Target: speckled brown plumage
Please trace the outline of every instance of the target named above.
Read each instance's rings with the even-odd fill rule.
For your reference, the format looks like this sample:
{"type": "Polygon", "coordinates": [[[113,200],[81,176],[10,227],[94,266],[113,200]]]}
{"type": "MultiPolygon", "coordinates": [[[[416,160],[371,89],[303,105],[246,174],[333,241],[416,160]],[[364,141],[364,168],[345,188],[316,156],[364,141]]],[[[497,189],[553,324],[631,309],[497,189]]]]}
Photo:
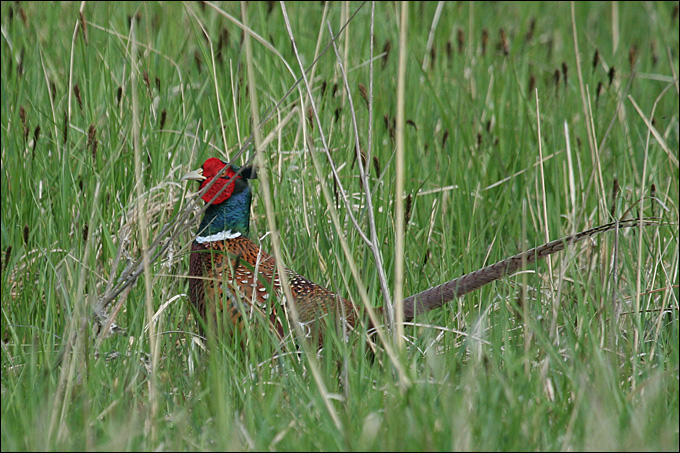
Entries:
{"type": "MultiPolygon", "coordinates": [[[[222,303],[228,303],[226,309],[232,324],[238,327],[243,323],[242,316],[251,316],[257,313],[269,320],[273,329],[282,337],[285,330],[286,306],[281,281],[277,273],[275,259],[245,236],[202,244],[193,242],[190,257],[190,298],[201,316],[208,321],[214,319],[217,312],[225,309],[222,303]]],[[[329,290],[306,279],[290,269],[286,269],[291,291],[304,332],[311,335],[322,335],[317,322],[330,313],[337,313],[337,319],[343,319],[349,328],[354,327],[357,317],[352,304],[329,290]]]]}

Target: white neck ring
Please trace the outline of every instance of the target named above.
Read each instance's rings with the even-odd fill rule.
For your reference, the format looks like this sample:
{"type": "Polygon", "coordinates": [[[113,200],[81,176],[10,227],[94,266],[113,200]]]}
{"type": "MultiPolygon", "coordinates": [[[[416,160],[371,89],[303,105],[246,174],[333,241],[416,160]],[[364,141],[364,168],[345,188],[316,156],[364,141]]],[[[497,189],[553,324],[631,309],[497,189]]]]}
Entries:
{"type": "Polygon", "coordinates": [[[206,236],[199,236],[195,239],[197,243],[207,243],[220,241],[228,239],[233,239],[241,236],[241,232],[232,232],[232,230],[223,231],[212,235],[206,236]]]}

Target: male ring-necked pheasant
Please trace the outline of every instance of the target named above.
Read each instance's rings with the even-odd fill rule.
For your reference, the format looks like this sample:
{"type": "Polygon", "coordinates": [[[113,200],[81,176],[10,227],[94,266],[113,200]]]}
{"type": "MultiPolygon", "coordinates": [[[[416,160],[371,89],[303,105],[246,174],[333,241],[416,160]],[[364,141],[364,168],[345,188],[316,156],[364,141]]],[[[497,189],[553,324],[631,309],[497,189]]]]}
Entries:
{"type": "MultiPolygon", "coordinates": [[[[281,282],[274,259],[249,238],[250,205],[252,196],[248,180],[256,178],[255,170],[245,166],[226,189],[225,185],[239,172],[239,167],[232,166],[225,170],[202,197],[208,205],[191,249],[190,260],[190,299],[204,320],[214,319],[217,313],[224,310],[233,326],[240,326],[244,316],[259,312],[269,320],[273,329],[280,335],[284,333],[282,317],[286,310],[281,282]]],[[[404,299],[404,320],[409,321],[419,314],[429,311],[543,258],[564,249],[566,245],[584,240],[596,234],[616,228],[632,227],[639,224],[636,219],[603,225],[550,242],[411,296],[404,299]]],[[[344,321],[347,326],[354,327],[360,317],[352,303],[325,288],[310,281],[291,270],[285,269],[300,322],[308,332],[316,332],[322,342],[321,321],[330,314],[344,321]]],[[[198,180],[203,190],[227,164],[219,159],[210,157],[200,169],[184,175],[183,180],[198,180]]]]}

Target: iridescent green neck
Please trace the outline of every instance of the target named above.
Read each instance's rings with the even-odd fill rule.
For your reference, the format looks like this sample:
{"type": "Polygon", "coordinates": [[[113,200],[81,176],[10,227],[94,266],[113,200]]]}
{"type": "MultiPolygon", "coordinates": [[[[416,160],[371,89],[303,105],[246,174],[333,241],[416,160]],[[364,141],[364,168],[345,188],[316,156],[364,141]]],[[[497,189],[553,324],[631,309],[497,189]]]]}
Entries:
{"type": "Polygon", "coordinates": [[[247,237],[249,233],[250,207],[252,194],[246,182],[239,184],[237,183],[233,195],[221,204],[211,204],[206,210],[198,231],[199,237],[205,237],[228,231],[235,233],[239,233],[243,236],[247,237]]]}

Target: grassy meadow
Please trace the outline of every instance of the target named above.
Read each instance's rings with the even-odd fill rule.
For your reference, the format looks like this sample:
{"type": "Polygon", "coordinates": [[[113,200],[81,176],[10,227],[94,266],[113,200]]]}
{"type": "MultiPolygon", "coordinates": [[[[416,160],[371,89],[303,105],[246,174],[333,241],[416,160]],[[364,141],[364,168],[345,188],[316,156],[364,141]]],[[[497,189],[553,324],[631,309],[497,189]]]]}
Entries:
{"type": "Polygon", "coordinates": [[[476,2],[338,2],[280,3],[1,2],[1,334],[1,450],[673,450],[680,448],[678,220],[679,196],[679,2],[532,3],[476,2]],[[251,237],[269,251],[278,250],[286,266],[362,306],[380,307],[400,292],[410,295],[554,239],[618,219],[657,218],[656,225],[605,233],[426,314],[404,328],[402,338],[385,326],[367,342],[366,325],[344,338],[332,331],[318,353],[289,335],[280,342],[259,318],[248,319],[240,336],[201,335],[187,296],[188,251],[201,215],[196,184],[179,180],[213,155],[240,165],[259,163],[260,179],[252,181],[251,237]]]}

